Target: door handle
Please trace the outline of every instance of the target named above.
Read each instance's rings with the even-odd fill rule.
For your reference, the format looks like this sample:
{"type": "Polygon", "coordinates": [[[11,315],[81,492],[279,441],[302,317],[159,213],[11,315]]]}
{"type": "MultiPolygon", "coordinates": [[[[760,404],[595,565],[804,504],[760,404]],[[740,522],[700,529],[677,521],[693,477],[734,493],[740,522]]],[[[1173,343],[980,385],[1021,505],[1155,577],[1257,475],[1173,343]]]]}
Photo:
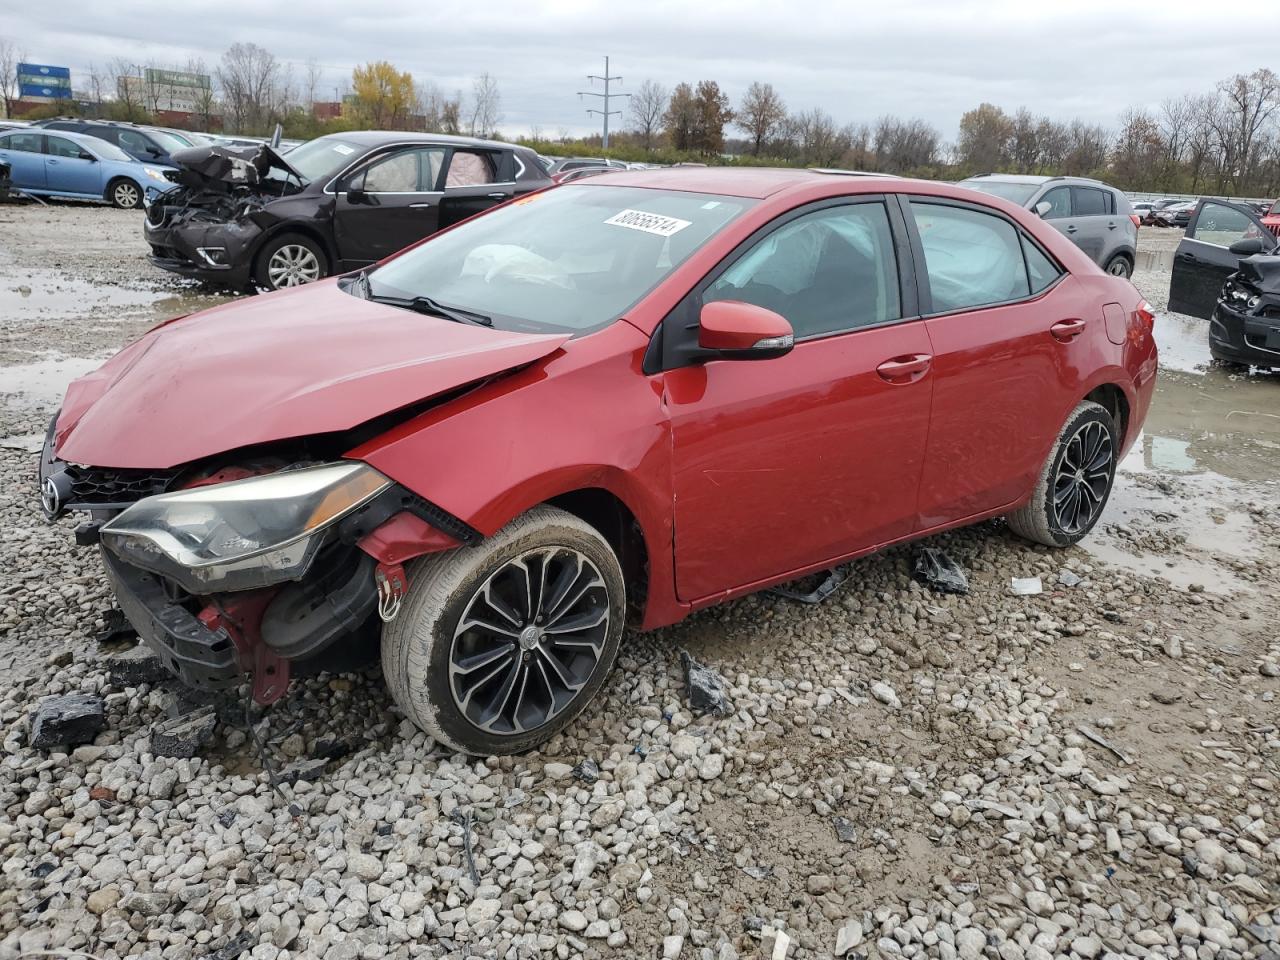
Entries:
{"type": "Polygon", "coordinates": [[[1087,324],[1084,319],[1070,319],[1057,322],[1050,327],[1050,333],[1056,339],[1062,342],[1069,342],[1084,331],[1087,324]]]}
{"type": "Polygon", "coordinates": [[[1117,225],[1115,222],[1110,222],[1108,225],[1108,230],[1112,230],[1116,229],[1117,225]]]}
{"type": "Polygon", "coordinates": [[[1198,263],[1200,260],[1194,254],[1185,252],[1178,255],[1178,258],[1189,263],[1198,263]]]}
{"type": "Polygon", "coordinates": [[[1070,225],[1066,227],[1066,232],[1073,233],[1077,232],[1078,228],[1074,225],[1070,225]]]}
{"type": "Polygon", "coordinates": [[[930,367],[933,358],[929,355],[916,354],[896,357],[885,361],[878,365],[876,369],[880,377],[890,383],[902,384],[914,382],[924,376],[930,367]]]}
{"type": "Polygon", "coordinates": [[[420,202],[416,203],[411,203],[409,206],[410,209],[426,209],[433,208],[435,204],[428,202],[420,202]]]}
{"type": "Polygon", "coordinates": [[[46,162],[50,164],[56,165],[58,162],[58,160],[54,158],[46,158],[46,162]]]}
{"type": "Polygon", "coordinates": [[[507,199],[508,194],[501,192],[492,192],[486,196],[490,199],[500,200],[507,199]]]}

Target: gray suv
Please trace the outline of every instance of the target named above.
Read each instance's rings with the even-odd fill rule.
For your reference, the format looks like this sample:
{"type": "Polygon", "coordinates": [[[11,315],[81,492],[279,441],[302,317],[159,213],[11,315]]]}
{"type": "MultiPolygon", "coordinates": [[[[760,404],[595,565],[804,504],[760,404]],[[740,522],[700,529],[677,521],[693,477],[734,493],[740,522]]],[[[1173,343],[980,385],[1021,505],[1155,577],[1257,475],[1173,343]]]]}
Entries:
{"type": "Polygon", "coordinates": [[[1037,213],[1070,239],[1107,272],[1115,276],[1130,277],[1135,261],[1138,225],[1128,198],[1120,191],[1097,180],[1076,177],[986,174],[961,181],[958,185],[1003,198],[1037,213]]]}

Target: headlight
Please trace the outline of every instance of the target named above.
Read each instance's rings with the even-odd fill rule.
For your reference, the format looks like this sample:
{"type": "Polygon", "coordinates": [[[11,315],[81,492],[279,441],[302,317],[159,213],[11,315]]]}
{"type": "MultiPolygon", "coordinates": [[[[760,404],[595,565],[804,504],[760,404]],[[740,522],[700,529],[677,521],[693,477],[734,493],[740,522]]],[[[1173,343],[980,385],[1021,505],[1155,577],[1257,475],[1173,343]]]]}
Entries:
{"type": "Polygon", "coordinates": [[[134,504],[101,528],[102,545],[126,561],[177,581],[183,588],[195,594],[252,589],[302,577],[324,541],[323,530],[391,486],[388,479],[365,464],[346,462],[288,471],[149,497],[134,504]]]}
{"type": "Polygon", "coordinates": [[[144,167],[144,174],[151,179],[167,183],[169,182],[162,171],[149,167],[144,167]]]}

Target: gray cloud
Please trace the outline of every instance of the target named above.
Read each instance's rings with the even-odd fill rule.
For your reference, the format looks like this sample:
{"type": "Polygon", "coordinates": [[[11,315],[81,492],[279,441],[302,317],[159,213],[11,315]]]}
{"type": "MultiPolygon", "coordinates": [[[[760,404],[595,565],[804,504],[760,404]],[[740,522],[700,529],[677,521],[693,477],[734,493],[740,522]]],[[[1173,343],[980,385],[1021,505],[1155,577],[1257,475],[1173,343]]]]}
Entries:
{"type": "Polygon", "coordinates": [[[1153,107],[1165,98],[1205,90],[1231,74],[1273,63],[1280,32],[1280,6],[1259,2],[1243,20],[1203,2],[1138,0],[1123,5],[1095,0],[1063,4],[1025,2],[953,3],[946,0],[900,0],[873,5],[820,1],[788,6],[745,0],[594,2],[538,4],[380,1],[359,4],[322,0],[286,4],[225,0],[174,4],[64,0],[43,10],[35,5],[0,14],[0,35],[15,39],[34,61],[70,65],[75,74],[119,56],[144,65],[179,65],[196,56],[211,67],[231,42],[252,40],[288,62],[299,80],[309,59],[323,65],[325,97],[345,84],[355,63],[384,58],[447,91],[469,89],[472,77],[486,70],[497,78],[503,95],[504,130],[585,131],[598,128],[574,92],[585,87],[587,73],[601,73],[606,52],[627,91],[649,77],[670,86],[682,80],[716,79],[735,101],[752,80],[772,81],[792,109],[823,108],[841,121],[871,121],[884,113],[924,118],[952,138],[960,113],[986,100],[1011,110],[1025,104],[1032,112],[1111,125],[1126,105],[1153,107]]]}

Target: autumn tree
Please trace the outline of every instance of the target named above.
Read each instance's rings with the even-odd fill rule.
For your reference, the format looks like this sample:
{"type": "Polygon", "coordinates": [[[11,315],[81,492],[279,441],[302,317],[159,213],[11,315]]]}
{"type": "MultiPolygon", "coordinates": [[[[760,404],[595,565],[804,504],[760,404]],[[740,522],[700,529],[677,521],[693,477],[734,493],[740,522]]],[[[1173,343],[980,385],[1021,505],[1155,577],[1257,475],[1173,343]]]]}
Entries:
{"type": "Polygon", "coordinates": [[[1164,152],[1164,144],[1159,123],[1145,110],[1130,108],[1121,114],[1119,120],[1120,128],[1113,147],[1111,162],[1111,174],[1120,181],[1132,187],[1150,189],[1155,186],[1164,152]]]}
{"type": "Polygon", "coordinates": [[[388,61],[377,61],[355,67],[352,72],[352,85],[356,114],[361,123],[375,129],[396,129],[406,126],[415,101],[415,95],[413,79],[411,73],[399,71],[388,61]]]}
{"type": "Polygon", "coordinates": [[[1224,179],[1230,178],[1239,189],[1253,180],[1263,133],[1270,125],[1280,106],[1280,79],[1271,69],[1261,68],[1248,74],[1239,74],[1219,84],[1222,106],[1216,123],[1223,160],[1224,179]]]}
{"type": "Polygon", "coordinates": [[[687,83],[682,82],[676,86],[670,98],[664,117],[664,126],[667,137],[676,151],[693,151],[698,119],[693,88],[687,83]]]}
{"type": "Polygon", "coordinates": [[[759,156],[763,147],[779,131],[787,117],[785,105],[781,97],[770,83],[753,82],[745,92],[734,123],[747,133],[751,141],[753,155],[759,156]]]}
{"type": "Polygon", "coordinates": [[[629,99],[627,115],[632,128],[639,137],[641,146],[647,151],[653,149],[662,127],[664,117],[670,101],[670,93],[662,84],[646,79],[629,99]]]}
{"type": "Polygon", "coordinates": [[[1015,125],[1000,107],[987,103],[981,103],[978,107],[963,114],[959,123],[959,135],[957,145],[957,160],[970,172],[995,172],[1003,169],[1009,162],[1009,146],[1015,125]]]}

